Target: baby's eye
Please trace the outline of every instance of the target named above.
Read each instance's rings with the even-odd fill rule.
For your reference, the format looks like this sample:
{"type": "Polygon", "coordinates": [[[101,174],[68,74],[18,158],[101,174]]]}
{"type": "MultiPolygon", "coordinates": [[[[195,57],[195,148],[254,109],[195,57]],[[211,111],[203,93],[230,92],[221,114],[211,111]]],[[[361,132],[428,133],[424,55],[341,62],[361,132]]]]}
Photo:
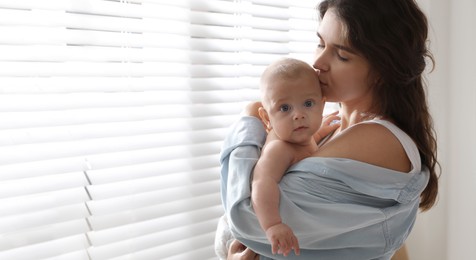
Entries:
{"type": "Polygon", "coordinates": [[[291,108],[288,104],[284,104],[280,106],[280,111],[285,112],[289,111],[291,108]]]}
{"type": "Polygon", "coordinates": [[[311,100],[307,100],[306,102],[305,100],[304,106],[307,107],[312,107],[315,103],[315,102],[311,100]]]}

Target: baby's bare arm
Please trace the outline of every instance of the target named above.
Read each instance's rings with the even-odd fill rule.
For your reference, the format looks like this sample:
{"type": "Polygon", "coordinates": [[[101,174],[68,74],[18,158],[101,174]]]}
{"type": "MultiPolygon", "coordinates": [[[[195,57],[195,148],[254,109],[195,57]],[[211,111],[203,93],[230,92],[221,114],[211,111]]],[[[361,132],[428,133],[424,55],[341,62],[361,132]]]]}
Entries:
{"type": "Polygon", "coordinates": [[[252,191],[252,203],[257,216],[260,222],[261,227],[265,230],[274,225],[281,223],[281,218],[279,214],[279,199],[280,195],[278,186],[279,182],[287,169],[293,161],[293,156],[292,152],[286,143],[278,140],[274,140],[266,144],[258,161],[253,172],[252,191]]]}
{"type": "Polygon", "coordinates": [[[252,185],[252,204],[261,226],[265,232],[271,244],[273,254],[279,253],[287,256],[293,248],[295,253],[299,255],[299,247],[297,238],[289,227],[283,223],[279,213],[279,203],[280,197],[278,185],[287,169],[295,159],[292,147],[288,144],[279,140],[268,140],[262,153],[254,169],[252,185]]]}

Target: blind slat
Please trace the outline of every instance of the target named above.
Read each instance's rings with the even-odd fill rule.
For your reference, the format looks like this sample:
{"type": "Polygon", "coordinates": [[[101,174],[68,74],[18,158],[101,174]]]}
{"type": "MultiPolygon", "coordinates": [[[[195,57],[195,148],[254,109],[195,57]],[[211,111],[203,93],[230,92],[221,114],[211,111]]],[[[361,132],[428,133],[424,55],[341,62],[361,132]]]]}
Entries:
{"type": "MultiPolygon", "coordinates": [[[[185,64],[171,63],[161,63],[151,62],[138,64],[130,63],[95,63],[73,62],[0,62],[0,67],[4,68],[4,70],[0,72],[0,76],[4,75],[11,76],[92,76],[151,76],[166,75],[188,77],[190,74],[190,70],[185,64]]],[[[222,74],[231,73],[236,74],[236,72],[227,72],[225,68],[222,68],[222,74]]],[[[221,73],[218,70],[215,74],[221,73]]]]}
{"type": "MultiPolygon", "coordinates": [[[[89,140],[54,143],[24,145],[0,147],[0,153],[4,155],[0,159],[0,164],[18,163],[23,162],[39,160],[46,160],[65,157],[81,156],[137,150],[154,149],[157,153],[156,160],[161,161],[181,157],[193,157],[195,151],[219,152],[222,141],[215,140],[203,141],[203,143],[195,144],[196,148],[189,146],[187,140],[182,140],[180,144],[174,143],[168,143],[167,139],[157,138],[129,137],[123,138],[104,138],[97,140],[89,140]],[[169,147],[166,145],[175,145],[169,147]]],[[[213,136],[210,138],[219,139],[225,137],[223,136],[213,136]]]]}
{"type": "Polygon", "coordinates": [[[139,19],[123,17],[106,16],[52,11],[24,10],[0,9],[0,21],[2,25],[7,25],[41,27],[61,27],[102,31],[111,31],[120,32],[124,31],[137,33],[148,32],[156,32],[183,35],[187,35],[190,31],[189,24],[224,26],[229,27],[246,26],[254,28],[283,30],[311,31],[315,30],[315,23],[308,20],[302,19],[302,17],[281,19],[277,18],[247,17],[238,16],[232,13],[210,13],[210,11],[190,11],[189,20],[183,21],[174,21],[157,18],[147,18],[139,19]]]}
{"type": "MultiPolygon", "coordinates": [[[[184,36],[165,33],[153,33],[149,32],[143,33],[114,32],[83,30],[69,30],[65,28],[19,26],[15,28],[0,26],[0,44],[13,44],[26,45],[39,44],[62,45],[66,44],[73,45],[85,45],[115,47],[133,47],[137,48],[152,47],[173,47],[183,49],[187,49],[194,46],[187,42],[188,37],[184,36]]],[[[256,41],[277,42],[284,44],[294,41],[307,42],[315,42],[316,39],[312,33],[308,31],[281,31],[251,28],[236,28],[219,26],[203,25],[194,25],[189,25],[190,36],[194,37],[218,39],[235,39],[239,38],[256,41]]]]}
{"type": "Polygon", "coordinates": [[[265,65],[279,58],[281,56],[276,54],[256,53],[232,53],[213,51],[204,52],[200,51],[186,51],[177,49],[161,48],[135,49],[131,48],[129,49],[96,47],[70,46],[44,46],[39,45],[34,47],[28,46],[0,46],[0,59],[4,61],[31,61],[64,62],[70,61],[81,62],[168,62],[179,63],[210,64],[227,64],[231,65],[242,64],[260,64],[265,65]]]}
{"type": "Polygon", "coordinates": [[[124,17],[136,18],[151,17],[157,17],[166,18],[172,20],[188,20],[187,9],[176,6],[162,5],[141,5],[134,3],[131,1],[112,1],[90,0],[86,2],[73,0],[45,0],[41,2],[30,0],[3,0],[0,7],[15,9],[23,9],[56,10],[77,13],[94,14],[98,15],[124,17]]]}
{"type": "Polygon", "coordinates": [[[201,236],[193,237],[185,240],[181,240],[173,243],[169,243],[165,245],[159,245],[153,248],[145,250],[135,252],[127,255],[111,258],[111,260],[126,260],[131,258],[135,258],[143,260],[154,260],[156,256],[160,256],[164,259],[183,259],[184,255],[186,259],[196,257],[200,257],[200,255],[196,255],[192,252],[182,253],[184,252],[183,248],[187,248],[190,244],[194,244],[194,248],[209,247],[207,256],[209,257],[210,252],[213,248],[208,241],[212,241],[214,237],[214,233],[210,232],[201,236]]]}
{"type": "MultiPolygon", "coordinates": [[[[87,180],[82,172],[74,172],[72,173],[68,173],[28,178],[24,178],[8,181],[4,181],[0,182],[0,199],[31,195],[39,193],[44,193],[58,190],[58,186],[62,189],[68,189],[81,187],[81,188],[87,185],[87,180]]],[[[13,214],[17,211],[9,211],[9,214],[13,214]]],[[[3,202],[1,210],[5,210],[3,202]]]]}
{"type": "MultiPolygon", "coordinates": [[[[199,174],[201,169],[209,169],[214,167],[219,158],[217,154],[209,155],[207,156],[202,149],[200,156],[189,158],[178,159],[159,162],[149,159],[149,163],[138,165],[131,163],[121,166],[114,167],[114,163],[107,164],[108,167],[103,169],[88,171],[89,177],[94,184],[101,184],[143,178],[172,174],[176,174],[184,172],[195,172],[196,169],[199,174]]],[[[123,156],[117,155],[121,159],[126,159],[122,157],[130,156],[131,153],[123,153],[123,156]]],[[[155,149],[151,151],[148,151],[149,157],[155,155],[155,149]]],[[[145,162],[146,155],[143,153],[138,153],[143,157],[145,162]]],[[[106,158],[102,158],[101,162],[105,162],[106,158]]],[[[200,152],[197,148],[196,152],[200,152]]],[[[210,150],[205,152],[210,153],[210,150]]]]}
{"type": "Polygon", "coordinates": [[[133,18],[96,15],[76,13],[71,13],[59,11],[31,10],[0,9],[0,21],[2,25],[10,25],[41,28],[42,27],[56,27],[102,31],[125,32],[157,32],[184,35],[188,35],[189,30],[187,25],[191,24],[187,21],[173,21],[155,18],[139,19],[133,18]]]}
{"type": "MultiPolygon", "coordinates": [[[[99,35],[91,35],[84,40],[78,41],[74,41],[73,36],[69,42],[70,45],[88,46],[92,46],[96,47],[101,46],[106,47],[112,44],[117,47],[122,47],[121,45],[130,47],[145,48],[164,48],[184,50],[190,50],[228,52],[248,52],[270,54],[280,55],[282,56],[291,53],[308,53],[309,48],[299,48],[303,46],[309,46],[313,51],[317,42],[317,36],[310,36],[309,41],[303,42],[298,41],[282,42],[275,42],[247,39],[229,39],[207,38],[195,38],[189,39],[188,37],[172,35],[148,35],[140,38],[136,36],[136,40],[132,40],[129,35],[116,33],[109,35],[103,33],[99,35]],[[116,41],[112,42],[114,38],[122,40],[120,42],[116,41]]],[[[0,44],[11,45],[11,44],[18,45],[57,45],[64,46],[66,40],[61,40],[55,41],[55,38],[44,38],[40,32],[38,35],[32,32],[27,37],[13,36],[5,37],[1,36],[16,33],[12,31],[5,30],[0,27],[0,32],[5,33],[0,35],[0,44]],[[37,37],[29,37],[32,35],[37,37]]],[[[58,32],[50,32],[50,34],[64,34],[60,29],[58,32]]],[[[264,64],[263,61],[258,64],[264,64]]],[[[167,77],[172,75],[163,75],[167,77]]]]}
{"type": "Polygon", "coordinates": [[[0,251],[0,259],[30,260],[31,260],[33,255],[36,259],[41,259],[66,254],[73,251],[82,250],[90,245],[89,244],[85,235],[77,235],[69,237],[55,240],[51,240],[47,242],[36,244],[4,251],[0,251]]]}
{"type": "MultiPolygon", "coordinates": [[[[183,120],[195,117],[200,117],[226,115],[235,115],[244,107],[243,100],[239,100],[242,102],[228,103],[218,103],[205,105],[169,105],[125,108],[121,107],[116,108],[76,109],[62,111],[22,112],[7,112],[1,111],[3,114],[0,123],[0,129],[24,128],[48,126],[58,126],[82,124],[90,124],[104,122],[119,122],[179,118],[183,120]]],[[[250,94],[248,100],[256,100],[256,95],[250,94]]]]}
{"type": "Polygon", "coordinates": [[[46,242],[51,240],[55,240],[63,238],[86,233],[89,231],[88,225],[85,219],[74,220],[65,222],[61,222],[56,224],[39,227],[10,233],[4,236],[0,237],[0,251],[9,250],[16,248],[18,248],[32,244],[36,244],[46,242]]]}
{"type": "Polygon", "coordinates": [[[168,256],[184,252],[183,248],[186,248],[186,244],[192,244],[198,247],[206,246],[211,239],[212,241],[212,232],[209,232],[204,235],[189,237],[186,239],[182,239],[177,242],[184,246],[181,250],[177,251],[176,248],[171,247],[172,243],[166,244],[169,246],[167,252],[165,252],[163,244],[157,243],[156,235],[151,235],[141,238],[137,238],[131,241],[127,241],[123,243],[102,248],[92,251],[91,254],[94,258],[103,259],[157,259],[154,257],[160,256],[162,259],[168,256]]]}
{"type": "Polygon", "coordinates": [[[180,131],[183,132],[190,132],[189,136],[193,137],[193,131],[198,131],[208,129],[222,132],[235,121],[228,116],[211,116],[209,117],[195,118],[187,122],[183,119],[171,119],[151,120],[127,122],[93,124],[60,126],[51,127],[16,129],[0,130],[0,146],[9,146],[26,144],[45,143],[51,142],[70,141],[94,138],[119,137],[124,136],[134,136],[150,134],[167,134],[180,131]]]}
{"type": "Polygon", "coordinates": [[[50,77],[46,78],[36,77],[3,77],[2,86],[3,94],[47,94],[70,93],[91,93],[98,92],[102,93],[131,92],[158,91],[178,91],[182,90],[193,91],[218,90],[230,90],[253,89],[257,90],[259,79],[256,77],[224,77],[202,78],[160,77],[102,77],[50,77]]]}
{"type": "MultiPolygon", "coordinates": [[[[0,233],[8,233],[26,229],[38,227],[68,221],[86,218],[89,214],[86,208],[85,204],[76,204],[46,210],[44,210],[26,214],[4,217],[0,217],[0,233]]],[[[13,258],[5,258],[8,259],[15,259],[13,258]]]]}
{"type": "MultiPolygon", "coordinates": [[[[165,91],[157,92],[111,93],[78,93],[74,95],[62,94],[47,94],[41,95],[41,99],[36,95],[0,95],[0,111],[40,111],[65,110],[87,108],[101,108],[124,107],[151,106],[180,104],[201,103],[207,104],[249,100],[249,96],[241,94],[245,91],[223,90],[225,91],[165,91]],[[23,103],[17,103],[15,99],[17,97],[21,98],[23,103]]],[[[250,94],[255,94],[257,91],[249,91],[250,94]]]]}
{"type": "MultiPolygon", "coordinates": [[[[213,181],[196,184],[192,184],[185,187],[171,188],[167,188],[162,190],[150,192],[144,192],[132,195],[133,196],[124,196],[101,200],[93,196],[93,200],[88,202],[87,201],[88,208],[94,216],[97,216],[111,214],[123,211],[130,211],[135,209],[179,201],[186,199],[192,199],[196,197],[212,194],[216,197],[216,193],[219,189],[219,180],[213,180],[213,181]]],[[[96,193],[101,193],[101,187],[96,188],[96,193]]]]}
{"type": "Polygon", "coordinates": [[[256,66],[244,64],[239,66],[235,65],[195,65],[189,66],[177,63],[148,62],[140,63],[95,63],[71,62],[0,62],[0,67],[5,68],[0,72],[0,76],[35,76],[39,77],[54,76],[127,76],[131,77],[148,76],[158,76],[163,75],[189,77],[238,77],[242,75],[257,76],[264,70],[264,66],[256,66]],[[88,69],[82,69],[87,65],[88,69]]]}
{"type": "Polygon", "coordinates": [[[32,212],[47,210],[54,208],[77,204],[85,202],[89,199],[84,188],[83,187],[79,188],[67,189],[46,193],[37,194],[33,198],[32,196],[24,197],[18,197],[11,199],[4,199],[2,202],[2,207],[0,210],[0,217],[6,217],[10,216],[14,214],[24,214],[32,212]]]}
{"type": "MultiPolygon", "coordinates": [[[[135,239],[139,237],[139,241],[143,236],[143,239],[153,239],[160,244],[163,243],[180,240],[210,232],[212,232],[216,227],[216,218],[210,216],[206,216],[210,218],[203,221],[197,220],[192,223],[185,223],[185,225],[176,227],[166,230],[163,229],[164,222],[160,220],[154,220],[136,223],[128,226],[100,231],[90,235],[91,242],[97,248],[97,253],[110,251],[106,247],[116,247],[122,241],[131,240],[126,243],[136,243],[135,239]],[[107,246],[103,248],[102,249],[101,246],[107,246]]],[[[216,217],[223,212],[216,209],[210,209],[215,212],[216,217]]],[[[204,211],[197,211],[192,214],[196,214],[204,211]]]]}
{"type": "Polygon", "coordinates": [[[156,176],[150,173],[160,170],[160,163],[150,163],[150,164],[130,166],[126,168],[132,171],[137,172],[139,176],[132,176],[132,173],[127,179],[127,181],[104,180],[98,184],[99,180],[92,175],[91,178],[95,184],[88,187],[88,192],[94,200],[100,200],[137,194],[142,193],[159,191],[163,189],[175,189],[179,188],[186,189],[190,186],[206,183],[209,185],[212,181],[216,180],[216,171],[220,169],[217,167],[213,167],[200,170],[182,172],[178,172],[171,174],[156,176]],[[148,172],[151,174],[146,174],[148,172]]]}
{"type": "MultiPolygon", "coordinates": [[[[153,219],[165,218],[174,222],[173,224],[167,222],[168,224],[162,226],[163,230],[177,226],[181,226],[192,221],[197,221],[198,216],[194,217],[193,211],[213,207],[217,207],[220,203],[220,199],[217,193],[209,195],[201,196],[190,199],[175,201],[172,203],[168,203],[136,209],[132,211],[118,212],[109,215],[91,216],[89,220],[93,229],[98,231],[101,230],[153,219]],[[180,220],[188,218],[186,222],[183,221],[179,222],[180,220]],[[173,219],[168,219],[173,215],[173,219]]],[[[206,219],[211,217],[212,213],[203,214],[203,210],[200,219],[206,219]]]]}
{"type": "Polygon", "coordinates": [[[79,248],[80,251],[76,251],[69,253],[59,255],[55,255],[52,257],[44,258],[41,260],[92,260],[87,252],[87,251],[82,248],[79,248]]]}
{"type": "Polygon", "coordinates": [[[211,168],[217,164],[218,159],[218,155],[215,150],[200,150],[198,144],[195,148],[192,146],[189,152],[201,155],[189,158],[183,158],[179,157],[174,160],[170,160],[161,162],[157,162],[157,153],[156,149],[152,149],[129,151],[118,152],[106,154],[91,155],[87,157],[66,157],[55,159],[39,161],[32,161],[13,164],[0,165],[0,180],[5,181],[9,181],[17,179],[52,175],[76,171],[85,171],[91,169],[95,169],[88,171],[90,178],[94,178],[92,174],[98,174],[97,182],[101,183],[125,180],[139,178],[142,176],[149,177],[164,174],[171,174],[181,172],[198,170],[206,168],[211,168]],[[129,173],[119,174],[123,171],[114,168],[120,168],[137,164],[145,164],[148,163],[156,163],[161,164],[162,170],[151,172],[150,171],[140,172],[136,175],[129,173]]]}

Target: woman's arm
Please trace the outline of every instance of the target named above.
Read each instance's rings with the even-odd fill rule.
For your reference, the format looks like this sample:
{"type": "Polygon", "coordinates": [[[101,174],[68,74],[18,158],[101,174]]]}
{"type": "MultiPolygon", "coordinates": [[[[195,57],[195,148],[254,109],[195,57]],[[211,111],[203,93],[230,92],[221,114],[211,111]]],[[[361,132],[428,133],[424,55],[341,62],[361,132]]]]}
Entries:
{"type": "Polygon", "coordinates": [[[391,260],[409,260],[409,258],[407,250],[405,244],[399,249],[398,249],[394,255],[391,260]]]}

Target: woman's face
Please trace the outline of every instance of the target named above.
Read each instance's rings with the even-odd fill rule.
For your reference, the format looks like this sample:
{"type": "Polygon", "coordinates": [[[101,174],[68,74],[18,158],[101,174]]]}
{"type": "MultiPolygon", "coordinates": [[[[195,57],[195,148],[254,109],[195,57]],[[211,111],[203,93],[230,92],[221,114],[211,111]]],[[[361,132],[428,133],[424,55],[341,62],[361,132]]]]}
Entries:
{"type": "Polygon", "coordinates": [[[327,101],[334,102],[353,103],[371,102],[370,82],[372,82],[369,78],[370,66],[367,60],[350,47],[344,35],[344,28],[341,22],[335,14],[331,7],[325,14],[321,22],[317,33],[319,38],[319,43],[317,47],[314,68],[319,70],[319,78],[322,88],[323,96],[325,96],[327,101]]]}

